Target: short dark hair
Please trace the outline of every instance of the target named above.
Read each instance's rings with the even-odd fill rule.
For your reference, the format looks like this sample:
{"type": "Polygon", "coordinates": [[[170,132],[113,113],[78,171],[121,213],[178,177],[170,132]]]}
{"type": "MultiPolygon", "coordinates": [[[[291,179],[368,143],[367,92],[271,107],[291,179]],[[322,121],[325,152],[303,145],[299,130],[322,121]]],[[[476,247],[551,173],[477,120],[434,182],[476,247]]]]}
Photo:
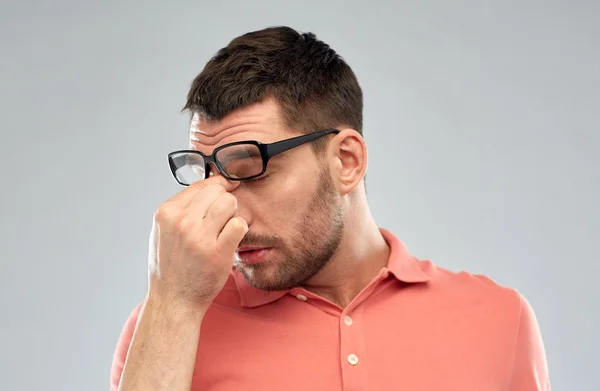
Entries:
{"type": "MultiPolygon", "coordinates": [[[[363,100],[362,91],[353,71],[340,55],[310,32],[302,34],[287,26],[278,26],[247,33],[234,39],[211,58],[193,82],[183,110],[216,122],[237,109],[272,98],[279,104],[284,122],[288,126],[302,133],[310,133],[327,128],[343,126],[352,128],[362,135],[363,117],[363,100]]],[[[322,150],[327,140],[314,143],[316,151],[322,150]]]]}

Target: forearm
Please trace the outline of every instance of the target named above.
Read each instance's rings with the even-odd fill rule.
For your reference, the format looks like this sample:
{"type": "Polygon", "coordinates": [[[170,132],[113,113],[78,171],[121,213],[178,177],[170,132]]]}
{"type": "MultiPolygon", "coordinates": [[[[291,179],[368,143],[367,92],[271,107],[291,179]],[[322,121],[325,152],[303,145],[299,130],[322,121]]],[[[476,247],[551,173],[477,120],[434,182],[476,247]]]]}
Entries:
{"type": "Polygon", "coordinates": [[[124,367],[119,388],[120,391],[156,391],[161,390],[177,391],[190,390],[196,356],[201,325],[205,310],[201,309],[175,305],[164,300],[154,298],[146,301],[141,311],[124,367]]]}

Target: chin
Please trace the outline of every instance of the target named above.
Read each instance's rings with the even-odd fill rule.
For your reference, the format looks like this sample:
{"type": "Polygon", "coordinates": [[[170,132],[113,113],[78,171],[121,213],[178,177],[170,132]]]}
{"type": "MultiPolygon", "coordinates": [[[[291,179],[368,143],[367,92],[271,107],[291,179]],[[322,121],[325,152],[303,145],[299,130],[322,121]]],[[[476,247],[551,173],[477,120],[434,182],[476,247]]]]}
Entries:
{"type": "Polygon", "coordinates": [[[273,269],[272,265],[268,265],[264,263],[258,265],[239,265],[238,268],[250,285],[257,289],[268,291],[273,291],[286,290],[295,287],[295,285],[291,286],[290,281],[284,281],[277,277],[277,272],[273,269]]]}

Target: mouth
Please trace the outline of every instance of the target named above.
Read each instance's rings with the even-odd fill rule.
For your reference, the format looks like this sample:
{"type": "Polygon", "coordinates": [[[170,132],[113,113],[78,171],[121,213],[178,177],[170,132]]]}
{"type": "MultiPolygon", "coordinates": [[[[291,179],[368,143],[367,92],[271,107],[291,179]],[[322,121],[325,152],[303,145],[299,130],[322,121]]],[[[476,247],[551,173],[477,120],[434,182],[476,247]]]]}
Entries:
{"type": "Polygon", "coordinates": [[[254,251],[259,250],[264,248],[266,247],[254,246],[241,246],[237,248],[237,251],[241,253],[242,252],[250,251],[254,251]]]}
{"type": "Polygon", "coordinates": [[[271,248],[254,247],[244,246],[237,248],[237,252],[241,263],[246,265],[257,264],[265,261],[271,249],[271,248]]]}

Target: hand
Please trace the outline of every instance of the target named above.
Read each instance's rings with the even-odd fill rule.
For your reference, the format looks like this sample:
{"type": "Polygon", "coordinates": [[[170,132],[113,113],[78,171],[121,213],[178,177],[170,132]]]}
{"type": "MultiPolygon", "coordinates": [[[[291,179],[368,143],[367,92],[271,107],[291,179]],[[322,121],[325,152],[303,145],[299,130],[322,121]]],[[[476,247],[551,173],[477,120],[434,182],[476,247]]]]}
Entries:
{"type": "Polygon", "coordinates": [[[247,222],[239,217],[233,217],[237,210],[237,200],[230,192],[239,186],[239,182],[231,182],[219,175],[192,184],[159,207],[155,214],[150,239],[149,264],[149,285],[148,296],[202,308],[207,308],[223,287],[233,265],[236,249],[248,230],[247,222]]]}

